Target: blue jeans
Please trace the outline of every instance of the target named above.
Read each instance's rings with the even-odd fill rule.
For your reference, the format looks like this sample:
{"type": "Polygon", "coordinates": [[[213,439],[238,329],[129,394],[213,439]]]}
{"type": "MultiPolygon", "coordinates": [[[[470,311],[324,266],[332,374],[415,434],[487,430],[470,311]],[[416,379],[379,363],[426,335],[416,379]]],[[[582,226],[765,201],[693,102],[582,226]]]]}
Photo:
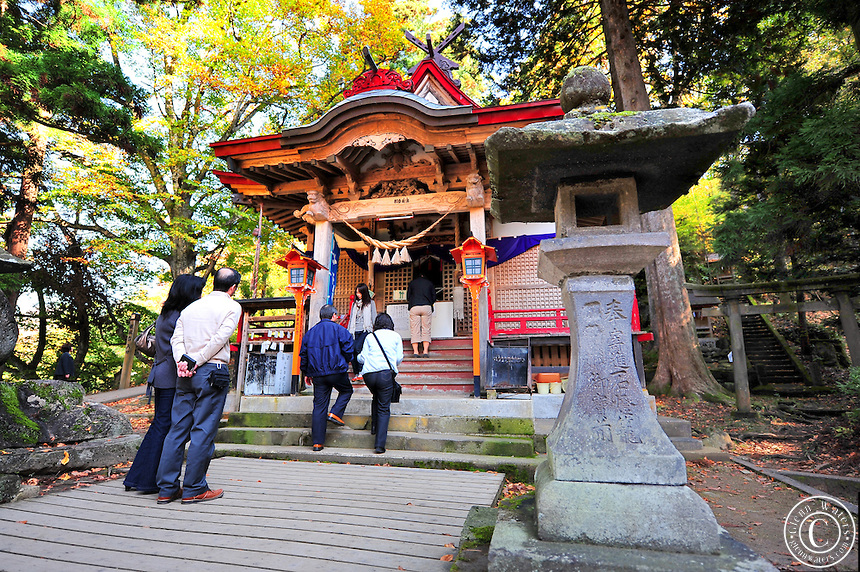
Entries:
{"type": "Polygon", "coordinates": [[[354,356],[351,362],[353,374],[357,376],[361,373],[362,364],[357,361],[357,356],[362,351],[364,340],[368,336],[368,332],[364,331],[354,332],[354,356]]]}
{"type": "Polygon", "coordinates": [[[313,444],[325,445],[326,425],[328,418],[328,410],[332,389],[336,389],[339,393],[335,403],[331,408],[331,414],[342,419],[353,390],[347,372],[313,377],[313,389],[314,393],[312,423],[312,436],[313,444]]]}
{"type": "Polygon", "coordinates": [[[190,441],[187,457],[183,486],[183,497],[197,496],[209,489],[206,479],[206,474],[214,449],[214,441],[222,414],[229,387],[218,389],[211,387],[208,382],[209,373],[217,367],[226,368],[223,364],[206,363],[198,368],[192,377],[178,377],[176,393],[171,414],[171,427],[164,444],[157,475],[160,496],[171,496],[180,486],[180,474],[185,444],[190,441]]]}
{"type": "Polygon", "coordinates": [[[394,381],[391,370],[380,371],[364,374],[364,381],[373,396],[371,407],[371,428],[376,430],[375,443],[375,448],[385,448],[390,415],[390,405],[394,390],[394,381]]]}
{"type": "Polygon", "coordinates": [[[171,411],[174,398],[176,392],[175,388],[154,388],[154,417],[136,455],[132,465],[124,480],[124,485],[142,492],[158,492],[156,477],[165,439],[171,425],[171,411]]]}

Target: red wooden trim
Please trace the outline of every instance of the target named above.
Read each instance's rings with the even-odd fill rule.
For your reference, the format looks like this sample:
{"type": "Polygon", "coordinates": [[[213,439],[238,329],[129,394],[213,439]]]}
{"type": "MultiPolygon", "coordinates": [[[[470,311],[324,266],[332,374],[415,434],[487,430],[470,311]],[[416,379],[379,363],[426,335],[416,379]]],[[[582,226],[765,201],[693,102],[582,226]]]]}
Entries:
{"type": "Polygon", "coordinates": [[[548,100],[485,108],[473,108],[473,113],[478,116],[480,125],[503,123],[510,123],[525,120],[542,120],[561,119],[564,115],[558,99],[548,100]]]}
{"type": "Polygon", "coordinates": [[[453,83],[446,73],[441,70],[436,62],[431,59],[424,59],[413,70],[410,78],[414,87],[419,85],[424,76],[431,75],[437,80],[449,95],[462,105],[469,105],[479,109],[478,104],[472,100],[453,83]]]}
{"type": "MultiPolygon", "coordinates": [[[[489,307],[489,339],[503,335],[527,335],[570,334],[569,328],[562,325],[567,319],[565,308],[518,309],[510,310],[493,310],[491,301],[489,307]],[[527,323],[536,321],[552,321],[556,325],[548,327],[529,327],[527,323]],[[497,324],[506,324],[513,323],[519,324],[514,328],[499,328],[497,324]],[[514,313],[527,313],[527,316],[507,317],[503,315],[514,313]]],[[[653,333],[638,331],[638,325],[631,331],[637,341],[652,341],[654,337],[653,333]]],[[[638,323],[638,313],[635,317],[638,323]]]]}
{"type": "Polygon", "coordinates": [[[281,134],[272,134],[263,136],[210,143],[210,147],[213,148],[216,157],[229,157],[231,156],[264,151],[276,150],[281,148],[280,140],[281,134]]]}

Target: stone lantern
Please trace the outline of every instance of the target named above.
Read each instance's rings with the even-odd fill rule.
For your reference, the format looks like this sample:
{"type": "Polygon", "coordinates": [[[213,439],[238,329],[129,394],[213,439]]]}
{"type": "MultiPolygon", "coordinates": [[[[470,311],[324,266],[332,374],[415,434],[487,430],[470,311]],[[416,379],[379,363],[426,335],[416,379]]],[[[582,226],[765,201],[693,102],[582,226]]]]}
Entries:
{"type": "Polygon", "coordinates": [[[713,570],[723,569],[718,560],[727,550],[720,528],[707,504],[687,486],[686,463],[659,425],[644,396],[635,369],[631,337],[631,311],[634,295],[633,277],[671,244],[667,232],[642,232],[640,213],[666,208],[689,189],[732,142],[755,111],[748,103],[711,112],[689,109],[670,109],[641,112],[605,113],[610,88],[605,76],[591,68],[576,68],[566,80],[561,100],[566,115],[563,120],[532,124],[523,128],[502,128],[485,142],[493,192],[491,213],[502,221],[556,221],[556,238],[540,242],[538,277],[560,286],[571,330],[571,363],[569,385],[556,423],[547,440],[547,459],[537,468],[534,524],[500,517],[490,550],[490,570],[524,570],[551,563],[552,570],[634,570],[625,550],[635,549],[645,569],[692,569],[691,562],[707,561],[713,570]]]}

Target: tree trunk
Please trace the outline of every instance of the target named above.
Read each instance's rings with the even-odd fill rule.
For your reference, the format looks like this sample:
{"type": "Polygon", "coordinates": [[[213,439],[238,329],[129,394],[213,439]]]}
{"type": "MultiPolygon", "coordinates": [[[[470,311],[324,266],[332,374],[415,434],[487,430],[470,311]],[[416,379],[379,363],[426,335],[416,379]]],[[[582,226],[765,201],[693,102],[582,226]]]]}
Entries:
{"type": "MultiPolygon", "coordinates": [[[[704,362],[695,332],[688,295],[683,285],[685,279],[671,207],[664,210],[642,215],[643,230],[668,232],[671,238],[671,247],[646,268],[651,322],[656,334],[658,349],[658,365],[654,382],[658,388],[670,387],[673,394],[722,392],[722,388],[716,381],[704,362]]],[[[601,14],[617,111],[646,111],[651,108],[641,70],[625,0],[600,0],[601,14]]]]}
{"type": "Polygon", "coordinates": [[[645,268],[648,283],[649,303],[652,315],[652,324],[656,329],[658,345],[658,364],[653,383],[656,388],[663,390],[670,387],[670,393],[677,395],[715,393],[723,393],[722,388],[707,368],[697,341],[688,294],[684,285],[684,273],[671,206],[663,210],[642,214],[643,231],[668,232],[672,245],[645,268]]]}
{"type": "Polygon", "coordinates": [[[617,111],[641,111],[650,109],[650,104],[639,61],[629,17],[626,0],[600,0],[602,23],[610,69],[610,73],[616,107],[617,111]]]}
{"type": "MultiPolygon", "coordinates": [[[[30,139],[30,143],[27,148],[27,162],[23,172],[19,193],[16,199],[15,212],[5,231],[6,250],[11,254],[20,258],[26,258],[28,251],[33,219],[37,204],[39,188],[41,182],[47,143],[46,138],[42,137],[39,129],[34,127],[27,130],[30,139]]],[[[14,311],[20,292],[20,288],[13,288],[7,294],[9,302],[14,311]]]]}

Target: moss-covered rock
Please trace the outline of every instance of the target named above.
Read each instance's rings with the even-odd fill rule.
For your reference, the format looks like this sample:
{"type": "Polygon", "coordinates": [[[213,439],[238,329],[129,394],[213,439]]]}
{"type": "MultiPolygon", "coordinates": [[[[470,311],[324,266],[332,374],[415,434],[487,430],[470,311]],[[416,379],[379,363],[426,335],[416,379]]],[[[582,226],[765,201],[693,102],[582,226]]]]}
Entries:
{"type": "Polygon", "coordinates": [[[17,386],[0,382],[0,447],[24,447],[33,445],[38,443],[41,435],[41,430],[38,424],[27,416],[22,410],[18,397],[17,386]]]}
{"type": "Polygon", "coordinates": [[[71,382],[47,380],[30,380],[17,385],[0,383],[0,447],[26,447],[41,443],[76,442],[116,436],[133,433],[133,429],[127,416],[102,404],[84,403],[84,390],[80,384],[71,382]]]}

